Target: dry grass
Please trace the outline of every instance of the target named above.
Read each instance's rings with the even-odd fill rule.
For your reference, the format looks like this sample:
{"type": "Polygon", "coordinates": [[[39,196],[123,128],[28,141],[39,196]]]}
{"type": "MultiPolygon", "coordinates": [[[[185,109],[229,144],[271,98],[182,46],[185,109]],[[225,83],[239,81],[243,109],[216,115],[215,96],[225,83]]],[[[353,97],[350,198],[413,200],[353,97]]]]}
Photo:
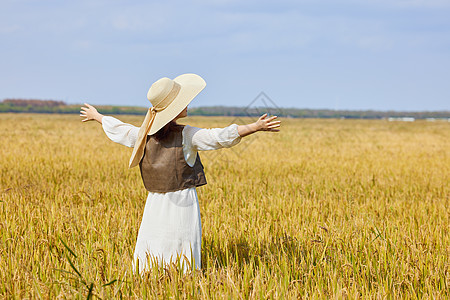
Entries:
{"type": "MultiPolygon", "coordinates": [[[[245,138],[234,148],[201,153],[209,185],[198,188],[203,227],[202,271],[183,276],[175,269],[155,269],[144,278],[131,274],[131,261],[146,196],[137,168],[128,171],[127,165],[131,149],[113,143],[106,136],[97,122],[82,123],[77,115],[56,115],[0,114],[1,139],[0,228],[0,297],[29,298],[117,298],[224,298],[228,299],[269,298],[448,298],[450,294],[450,227],[449,184],[450,124],[442,122],[393,123],[384,121],[348,120],[283,120],[281,133],[262,132],[245,138]]],[[[231,118],[188,117],[184,122],[198,127],[223,127],[230,124],[231,118]]],[[[121,120],[139,125],[143,117],[119,116],[121,120]]]]}

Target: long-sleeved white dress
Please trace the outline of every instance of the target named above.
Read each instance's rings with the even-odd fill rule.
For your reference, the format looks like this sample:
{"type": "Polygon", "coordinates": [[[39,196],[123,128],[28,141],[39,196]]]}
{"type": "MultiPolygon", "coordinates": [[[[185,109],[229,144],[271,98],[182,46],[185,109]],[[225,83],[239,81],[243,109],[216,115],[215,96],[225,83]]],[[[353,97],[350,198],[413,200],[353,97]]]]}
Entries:
{"type": "MultiPolygon", "coordinates": [[[[195,186],[180,191],[161,193],[149,192],[146,202],[141,223],[138,234],[134,255],[133,270],[136,271],[136,264],[138,259],[139,274],[149,268],[147,254],[160,263],[169,263],[175,260],[177,256],[185,255],[191,265],[194,261],[197,269],[201,269],[201,224],[198,198],[195,186]]],[[[210,129],[194,127],[186,125],[182,132],[183,153],[186,163],[192,167],[195,163],[197,152],[232,147],[240,142],[241,138],[238,132],[236,123],[224,128],[214,128],[210,129]]],[[[139,127],[123,122],[111,116],[103,116],[102,121],[102,127],[106,134],[112,141],[128,147],[134,147],[138,135],[139,127]]]]}

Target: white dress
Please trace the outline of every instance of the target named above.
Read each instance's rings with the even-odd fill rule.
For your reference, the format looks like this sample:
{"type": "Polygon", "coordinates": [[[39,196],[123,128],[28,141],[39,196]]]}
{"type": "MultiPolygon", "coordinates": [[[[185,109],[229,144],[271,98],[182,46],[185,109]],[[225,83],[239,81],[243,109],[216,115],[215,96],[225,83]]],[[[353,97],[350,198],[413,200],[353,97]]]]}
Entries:
{"type": "MultiPolygon", "coordinates": [[[[149,192],[146,202],[141,223],[138,234],[134,255],[133,269],[135,272],[137,260],[139,267],[139,274],[149,267],[147,253],[152,258],[157,260],[160,264],[174,262],[179,255],[185,257],[190,264],[194,264],[197,269],[201,269],[201,224],[198,198],[195,186],[178,191],[163,193],[149,192]]],[[[186,125],[182,132],[184,157],[188,165],[193,166],[196,159],[197,151],[213,150],[231,147],[239,143],[241,139],[237,129],[238,124],[233,124],[227,127],[207,129],[186,125]]],[[[138,135],[139,127],[123,122],[111,116],[104,116],[102,120],[102,127],[108,137],[113,141],[128,147],[134,147],[138,135]]],[[[186,270],[184,265],[182,270],[186,270]]]]}

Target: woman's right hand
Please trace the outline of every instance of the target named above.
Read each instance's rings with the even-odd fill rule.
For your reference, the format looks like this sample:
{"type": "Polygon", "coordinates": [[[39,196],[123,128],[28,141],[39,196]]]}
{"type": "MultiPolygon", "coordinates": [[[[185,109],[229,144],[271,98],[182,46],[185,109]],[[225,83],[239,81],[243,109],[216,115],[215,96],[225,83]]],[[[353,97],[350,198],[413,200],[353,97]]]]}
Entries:
{"type": "Polygon", "coordinates": [[[264,113],[256,122],[246,125],[239,125],[238,128],[238,134],[242,137],[252,134],[258,131],[265,131],[276,132],[280,131],[280,125],[281,121],[272,121],[277,118],[277,116],[273,116],[266,119],[268,113],[264,113]]]}
{"type": "Polygon", "coordinates": [[[85,107],[82,106],[81,108],[80,115],[81,117],[85,117],[86,118],[81,121],[84,122],[92,120],[97,120],[100,124],[103,116],[103,115],[100,114],[95,107],[89,104],[85,103],[84,102],[85,107]]]}
{"type": "Polygon", "coordinates": [[[267,115],[267,113],[265,113],[255,122],[257,127],[257,131],[271,131],[276,132],[280,131],[279,129],[281,121],[272,121],[274,120],[278,117],[277,116],[273,116],[266,119],[267,115]]]}

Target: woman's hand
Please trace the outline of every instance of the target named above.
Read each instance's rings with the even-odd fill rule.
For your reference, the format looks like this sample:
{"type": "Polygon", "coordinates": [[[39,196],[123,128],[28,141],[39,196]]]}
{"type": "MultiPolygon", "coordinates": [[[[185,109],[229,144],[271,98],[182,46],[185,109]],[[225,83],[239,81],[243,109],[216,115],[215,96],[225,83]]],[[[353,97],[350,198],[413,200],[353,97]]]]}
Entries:
{"type": "Polygon", "coordinates": [[[85,117],[86,118],[81,121],[84,122],[92,120],[95,120],[100,123],[102,123],[102,121],[103,115],[99,113],[95,107],[89,104],[85,103],[83,104],[87,107],[81,107],[80,115],[81,117],[85,117]]]}
{"type": "Polygon", "coordinates": [[[272,131],[277,132],[280,130],[279,129],[281,121],[272,121],[274,120],[278,117],[277,116],[273,116],[266,119],[267,115],[267,113],[266,113],[260,117],[255,123],[256,125],[257,131],[272,131]]]}
{"type": "Polygon", "coordinates": [[[280,131],[279,129],[281,121],[272,121],[277,118],[277,116],[273,116],[269,118],[266,119],[267,115],[267,113],[263,115],[257,121],[251,124],[245,125],[239,125],[238,128],[238,134],[242,137],[252,134],[258,131],[269,131],[276,132],[280,131]]]}

